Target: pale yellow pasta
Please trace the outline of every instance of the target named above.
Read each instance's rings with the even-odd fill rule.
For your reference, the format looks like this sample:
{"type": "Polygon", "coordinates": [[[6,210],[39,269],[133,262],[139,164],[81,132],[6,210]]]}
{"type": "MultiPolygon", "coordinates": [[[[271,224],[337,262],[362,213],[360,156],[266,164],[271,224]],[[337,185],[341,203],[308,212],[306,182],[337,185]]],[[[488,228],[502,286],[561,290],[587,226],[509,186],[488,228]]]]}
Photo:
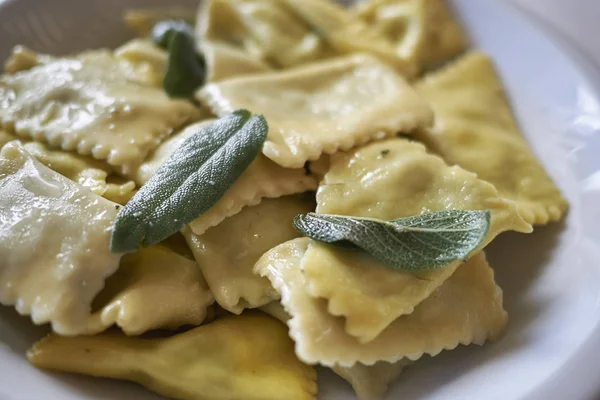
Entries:
{"type": "Polygon", "coordinates": [[[166,51],[153,44],[150,39],[134,39],[125,43],[115,50],[115,56],[129,66],[138,80],[153,86],[161,88],[164,76],[166,71],[168,55],[166,51]]]}
{"type": "MultiPolygon", "coordinates": [[[[331,158],[331,165],[317,192],[317,213],[360,216],[389,220],[448,209],[491,211],[491,225],[480,249],[489,243],[497,235],[508,230],[530,233],[531,227],[518,215],[515,203],[502,198],[491,184],[478,179],[475,175],[456,166],[450,167],[439,157],[428,153],[422,144],[398,138],[374,143],[347,153],[334,154],[331,158]]],[[[366,254],[344,251],[328,245],[312,243],[302,263],[311,296],[327,299],[330,313],[345,317],[347,332],[365,343],[371,340],[400,315],[408,314],[435,289],[451,276],[463,260],[458,260],[445,267],[416,273],[392,270],[366,254]]]]}
{"type": "Polygon", "coordinates": [[[37,53],[27,47],[20,45],[16,45],[13,49],[8,59],[6,60],[4,65],[6,73],[12,74],[20,71],[29,69],[39,64],[49,63],[53,58],[47,55],[37,53]]]}
{"type": "Polygon", "coordinates": [[[118,268],[120,255],[110,253],[109,244],[112,227],[119,206],[97,195],[85,188],[44,166],[25,150],[19,142],[10,142],[3,147],[0,154],[0,209],[10,211],[0,219],[0,303],[14,307],[21,315],[30,315],[35,324],[51,323],[54,331],[64,335],[89,334],[99,331],[88,323],[92,300],[104,285],[104,280],[118,268]]]}
{"type": "Polygon", "coordinates": [[[138,81],[131,66],[117,58],[109,51],[100,50],[85,53],[72,58],[60,58],[14,74],[5,74],[0,77],[0,127],[25,138],[29,138],[84,155],[91,155],[121,169],[123,173],[127,173],[140,164],[149,152],[153,149],[175,129],[197,116],[199,111],[188,101],[169,99],[162,89],[145,85],[142,77],[138,81]]]}
{"type": "Polygon", "coordinates": [[[270,70],[270,66],[257,54],[256,45],[252,44],[252,40],[248,34],[247,28],[240,17],[240,11],[231,0],[205,0],[199,9],[196,27],[196,36],[199,47],[205,57],[207,72],[207,81],[212,82],[235,76],[263,72],[270,70]]]}
{"type": "MultiPolygon", "coordinates": [[[[390,384],[398,378],[406,365],[412,364],[410,360],[401,360],[394,363],[380,362],[368,366],[360,363],[357,363],[349,367],[335,366],[331,367],[333,371],[351,384],[357,396],[358,400],[380,400],[387,390],[390,384]]],[[[261,307],[260,310],[287,324],[290,318],[291,318],[279,301],[274,301],[261,307]]]]}
{"type": "Polygon", "coordinates": [[[564,214],[569,205],[530,149],[516,124],[499,78],[490,59],[482,53],[472,52],[445,68],[428,76],[417,84],[418,91],[432,103],[436,113],[436,122],[433,128],[419,133],[419,137],[451,164],[456,164],[477,174],[479,178],[490,182],[497,188],[500,195],[516,202],[520,213],[527,222],[540,225],[559,220],[564,214]]]}
{"type": "Polygon", "coordinates": [[[368,366],[363,364],[358,363],[350,367],[333,366],[333,371],[351,384],[357,396],[357,400],[381,400],[386,392],[390,384],[396,380],[400,375],[405,367],[411,363],[409,360],[401,360],[394,363],[380,362],[368,366]]]}
{"type": "Polygon", "coordinates": [[[114,332],[93,336],[82,336],[71,338],[50,335],[34,345],[27,354],[30,362],[38,368],[135,381],[168,398],[208,400],[315,400],[317,390],[315,370],[299,361],[295,356],[292,342],[288,336],[284,325],[264,314],[249,312],[239,316],[226,316],[206,325],[166,338],[147,339],[130,337],[114,332]]]}
{"type": "Polygon", "coordinates": [[[341,150],[347,150],[359,144],[430,126],[434,117],[430,108],[401,77],[386,65],[371,56],[357,55],[316,63],[284,71],[237,78],[207,85],[198,92],[198,98],[206,103],[216,115],[224,115],[242,107],[264,115],[269,125],[269,132],[263,150],[265,155],[285,168],[301,168],[306,161],[317,160],[323,153],[331,154],[341,150]]]}
{"type": "MultiPolygon", "coordinates": [[[[89,189],[95,193],[119,204],[123,204],[133,196],[135,187],[135,183],[115,176],[109,166],[97,160],[74,153],[51,149],[45,144],[37,142],[27,142],[22,146],[42,164],[56,172],[89,189]]],[[[19,137],[0,130],[0,148],[5,144],[19,137]]]]}
{"type": "Polygon", "coordinates": [[[411,79],[417,73],[416,62],[395,51],[394,46],[382,35],[339,4],[330,1],[316,0],[280,0],[292,9],[320,36],[339,54],[362,53],[368,53],[387,63],[406,78],[411,79]]]}
{"type": "Polygon", "coordinates": [[[314,202],[304,196],[287,196],[274,199],[265,199],[257,205],[245,208],[239,213],[225,220],[200,236],[194,235],[189,228],[182,231],[219,305],[229,311],[238,314],[245,308],[255,308],[266,304],[278,297],[268,280],[257,275],[251,270],[263,253],[281,243],[300,236],[291,223],[296,215],[309,212],[314,209],[314,202]]]}
{"type": "MultiPolygon", "coordinates": [[[[290,169],[282,168],[264,156],[260,154],[243,173],[240,177],[210,209],[188,225],[195,235],[201,235],[210,228],[219,224],[225,219],[238,213],[245,207],[255,205],[265,198],[275,198],[316,189],[317,183],[314,177],[307,174],[304,168],[290,169]]],[[[161,144],[138,169],[133,177],[142,186],[185,140],[197,133],[202,126],[214,120],[206,120],[188,126],[161,144]]]]}
{"type": "Polygon", "coordinates": [[[301,360],[310,364],[319,363],[326,366],[350,367],[359,362],[369,366],[381,361],[393,363],[406,358],[414,361],[425,354],[435,355],[445,349],[453,349],[460,344],[482,344],[489,339],[496,339],[503,331],[508,317],[502,306],[502,291],[494,282],[493,271],[486,262],[483,253],[477,254],[464,264],[442,285],[408,315],[400,316],[373,340],[363,344],[345,331],[345,319],[328,314],[326,300],[313,297],[307,292],[307,283],[300,264],[310,242],[309,238],[300,238],[285,243],[264,254],[255,266],[255,271],[268,278],[281,296],[281,301],[287,313],[293,317],[288,321],[289,332],[296,345],[296,353],[301,360]]]}
{"type": "Polygon", "coordinates": [[[171,20],[184,21],[190,24],[193,24],[195,15],[193,11],[175,6],[169,4],[168,8],[144,9],[133,9],[126,11],[123,18],[127,26],[135,32],[140,37],[148,37],[150,34],[155,24],[164,20],[171,20]]]}
{"type": "Polygon", "coordinates": [[[107,279],[105,287],[94,300],[94,305],[99,309],[91,317],[91,324],[97,324],[105,328],[116,325],[128,335],[139,335],[152,329],[175,329],[185,325],[201,325],[207,314],[207,309],[214,301],[200,270],[195,262],[179,255],[162,246],[154,246],[124,256],[117,271],[107,279]]]}
{"type": "MultiPolygon", "coordinates": [[[[263,63],[274,68],[287,68],[342,55],[359,52],[370,53],[385,61],[405,76],[412,77],[416,71],[413,64],[400,56],[394,50],[394,46],[352,14],[342,7],[331,2],[315,0],[206,0],[200,8],[197,27],[197,35],[202,47],[210,48],[216,44],[229,49],[235,49],[239,56],[245,53],[244,59],[263,63]]],[[[209,62],[209,76],[220,74],[213,62],[209,62]]]]}
{"type": "Polygon", "coordinates": [[[420,68],[436,65],[459,54],[467,48],[468,41],[463,30],[454,18],[445,0],[367,0],[358,3],[354,11],[375,30],[394,44],[397,54],[409,60],[413,60],[420,68]]]}

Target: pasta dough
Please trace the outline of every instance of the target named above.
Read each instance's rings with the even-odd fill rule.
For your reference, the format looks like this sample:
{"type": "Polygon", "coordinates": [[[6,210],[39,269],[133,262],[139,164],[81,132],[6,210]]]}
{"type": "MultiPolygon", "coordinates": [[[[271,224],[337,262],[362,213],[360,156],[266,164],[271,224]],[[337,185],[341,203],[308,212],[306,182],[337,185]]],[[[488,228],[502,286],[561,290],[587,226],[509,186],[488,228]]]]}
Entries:
{"type": "Polygon", "coordinates": [[[231,312],[238,314],[245,308],[255,308],[268,303],[278,297],[268,280],[258,276],[252,271],[253,266],[263,253],[281,243],[300,236],[291,223],[296,215],[312,211],[315,203],[302,196],[288,196],[274,199],[265,199],[258,205],[244,208],[241,212],[225,220],[200,236],[196,236],[187,228],[183,233],[219,305],[231,312]]]}
{"type": "MultiPolygon", "coordinates": [[[[448,209],[491,210],[491,226],[480,248],[488,244],[496,235],[508,230],[530,233],[531,227],[518,215],[515,203],[501,198],[494,187],[459,167],[449,167],[437,156],[428,154],[421,144],[403,139],[391,139],[386,141],[376,142],[351,152],[334,154],[331,158],[331,166],[317,192],[317,213],[359,216],[389,220],[448,209]]],[[[399,316],[409,313],[435,289],[451,276],[463,260],[458,260],[445,267],[415,273],[391,270],[365,253],[350,252],[319,243],[312,243],[301,263],[311,296],[327,299],[330,314],[346,317],[346,331],[363,342],[371,341],[399,316]]]]}
{"type": "Polygon", "coordinates": [[[168,59],[168,55],[166,51],[153,44],[150,39],[134,39],[115,49],[115,56],[128,65],[136,79],[154,87],[162,88],[163,79],[166,71],[168,59]]]}
{"type": "Polygon", "coordinates": [[[0,210],[4,211],[0,223],[0,302],[4,305],[13,305],[21,315],[30,315],[34,323],[39,324],[50,322],[54,331],[64,335],[89,334],[96,332],[88,325],[92,300],[103,287],[105,279],[115,271],[119,264],[120,255],[112,254],[109,249],[111,229],[119,207],[44,166],[33,158],[18,142],[11,142],[3,147],[0,156],[0,210]]]}
{"type": "Polygon", "coordinates": [[[206,103],[216,115],[224,115],[241,108],[264,115],[269,124],[269,132],[263,150],[265,155],[285,168],[301,168],[308,160],[316,160],[324,153],[329,154],[348,149],[362,143],[430,126],[433,116],[429,106],[416,95],[410,86],[386,65],[369,56],[356,55],[301,67],[285,71],[235,78],[222,82],[207,85],[198,92],[198,98],[206,103]]]}
{"type": "Polygon", "coordinates": [[[397,54],[408,60],[413,60],[420,68],[434,66],[461,53],[466,49],[468,42],[465,34],[450,12],[445,0],[368,0],[361,3],[356,7],[355,12],[376,31],[389,40],[395,45],[397,54]]]}
{"type": "MultiPolygon", "coordinates": [[[[357,363],[350,367],[333,366],[332,370],[341,377],[351,384],[356,394],[358,400],[380,400],[388,389],[389,385],[399,377],[404,368],[411,363],[409,360],[401,360],[395,363],[379,362],[369,366],[359,363],[357,363]]],[[[287,324],[291,316],[289,316],[279,301],[274,301],[260,308],[260,310],[287,324]]]]}
{"type": "Polygon", "coordinates": [[[231,0],[205,0],[199,9],[196,27],[196,37],[201,51],[204,55],[207,69],[207,82],[212,82],[235,76],[263,72],[270,70],[270,66],[260,58],[256,51],[252,51],[256,46],[252,45],[246,28],[240,17],[239,11],[231,0]]]}
{"type": "Polygon", "coordinates": [[[385,361],[393,363],[406,358],[414,361],[424,354],[435,355],[445,349],[453,349],[460,344],[467,345],[472,343],[481,345],[488,339],[496,339],[503,331],[508,317],[502,306],[502,290],[494,283],[493,271],[486,262],[483,253],[478,253],[465,263],[443,284],[409,314],[398,318],[373,340],[367,343],[361,343],[345,331],[344,319],[329,314],[325,300],[312,297],[307,291],[307,284],[300,264],[310,242],[309,238],[300,238],[285,243],[264,254],[255,266],[255,271],[268,278],[281,296],[281,301],[285,309],[292,317],[288,322],[290,335],[296,344],[296,353],[301,360],[310,364],[319,363],[328,366],[352,367],[357,362],[367,365],[385,361]]]}
{"type": "Polygon", "coordinates": [[[567,209],[568,204],[529,148],[527,143],[520,133],[509,106],[500,81],[489,58],[479,52],[472,52],[446,68],[424,78],[417,86],[418,91],[432,103],[436,113],[436,125],[430,130],[422,130],[419,137],[451,164],[456,164],[477,174],[479,178],[490,182],[497,188],[500,195],[516,202],[520,213],[527,222],[540,225],[559,220],[567,209]]]}
{"type": "MultiPolygon", "coordinates": [[[[195,235],[201,235],[210,228],[219,224],[224,220],[240,212],[244,207],[258,204],[263,198],[274,198],[303,192],[316,189],[317,185],[316,181],[312,176],[308,176],[303,168],[293,169],[286,169],[281,167],[262,155],[259,155],[243,173],[240,177],[210,209],[188,225],[195,235]]],[[[142,186],[185,140],[196,134],[201,126],[212,122],[212,120],[206,120],[189,126],[160,145],[140,167],[135,174],[135,180],[142,186]]]]}
{"type": "Polygon", "coordinates": [[[281,0],[297,14],[327,43],[340,54],[361,53],[370,54],[385,62],[406,78],[411,79],[417,72],[416,65],[412,60],[394,51],[394,46],[387,41],[385,37],[362,21],[343,7],[335,2],[319,0],[281,0]]]}
{"type": "Polygon", "coordinates": [[[262,0],[208,0],[200,7],[197,30],[199,41],[205,44],[217,44],[230,49],[234,49],[240,54],[245,54],[244,59],[253,61],[275,68],[287,68],[351,53],[363,52],[372,54],[385,61],[407,77],[412,77],[415,71],[414,66],[395,52],[393,46],[382,36],[371,30],[359,19],[340,6],[330,2],[318,0],[286,0],[282,1],[262,0]]]}
{"type": "Polygon", "coordinates": [[[0,127],[24,137],[48,143],[53,147],[61,146],[64,150],[77,152],[83,155],[91,154],[97,159],[106,160],[109,164],[119,167],[126,173],[141,163],[147,154],[175,129],[197,116],[199,111],[188,101],[169,99],[161,89],[148,86],[131,78],[136,75],[127,64],[122,62],[108,51],[94,51],[82,54],[75,58],[60,58],[18,73],[0,76],[0,127]]]}
{"type": "MultiPolygon", "coordinates": [[[[36,142],[28,142],[23,145],[26,151],[47,167],[81,185],[89,189],[96,194],[104,197],[110,200],[123,204],[123,202],[118,200],[127,200],[133,195],[135,187],[135,183],[114,177],[109,166],[99,161],[72,153],[56,150],[49,149],[46,145],[36,142]]],[[[18,138],[16,136],[0,131],[0,149],[5,144],[18,138]]]]}
{"type": "Polygon", "coordinates": [[[314,400],[317,391],[315,370],[299,361],[294,354],[293,345],[283,325],[268,316],[258,313],[246,313],[240,316],[228,316],[211,323],[168,338],[148,339],[133,338],[116,333],[68,338],[51,335],[36,343],[28,353],[29,362],[40,368],[134,381],[170,398],[208,400],[229,400],[233,399],[256,400],[314,400]]]}
{"type": "Polygon", "coordinates": [[[333,371],[351,384],[356,394],[358,400],[381,400],[388,389],[389,385],[399,377],[405,367],[411,363],[409,360],[401,360],[395,363],[379,362],[369,366],[358,363],[350,367],[333,366],[333,371]]]}
{"type": "Polygon", "coordinates": [[[196,263],[161,246],[154,246],[124,256],[117,271],[107,279],[105,288],[99,293],[93,303],[99,309],[92,317],[92,324],[100,324],[104,329],[116,323],[127,335],[139,335],[152,329],[175,329],[185,325],[201,325],[207,314],[207,308],[215,301],[196,263]]]}

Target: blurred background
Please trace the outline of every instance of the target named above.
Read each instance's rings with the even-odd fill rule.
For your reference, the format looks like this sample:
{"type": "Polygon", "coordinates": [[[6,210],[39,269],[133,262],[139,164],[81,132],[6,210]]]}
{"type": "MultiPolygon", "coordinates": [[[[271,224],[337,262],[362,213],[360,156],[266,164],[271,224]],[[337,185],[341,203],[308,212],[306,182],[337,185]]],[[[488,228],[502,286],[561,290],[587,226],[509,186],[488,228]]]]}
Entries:
{"type": "Polygon", "coordinates": [[[529,13],[541,22],[545,23],[551,29],[556,30],[555,34],[562,36],[573,45],[600,68],[600,0],[504,0],[514,4],[529,13]]]}

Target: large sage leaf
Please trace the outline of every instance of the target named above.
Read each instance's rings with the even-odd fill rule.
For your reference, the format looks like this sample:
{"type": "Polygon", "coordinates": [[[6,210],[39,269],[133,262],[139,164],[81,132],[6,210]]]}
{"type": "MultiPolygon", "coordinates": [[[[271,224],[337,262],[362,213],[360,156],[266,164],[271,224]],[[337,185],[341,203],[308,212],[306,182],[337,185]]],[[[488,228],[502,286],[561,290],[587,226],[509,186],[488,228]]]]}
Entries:
{"type": "Polygon", "coordinates": [[[225,192],[249,166],[261,150],[269,128],[263,116],[253,116],[247,110],[239,110],[210,124],[200,127],[199,132],[184,142],[157,171],[118,214],[111,240],[111,251],[119,253],[136,251],[141,243],[145,246],[150,246],[163,240],[180,230],[183,226],[204,213],[222,197],[225,192]]]}
{"type": "Polygon", "coordinates": [[[167,67],[163,81],[163,87],[165,91],[170,97],[179,98],[190,98],[196,90],[205,83],[206,75],[206,66],[203,56],[197,52],[197,48],[191,27],[183,21],[161,21],[155,25],[152,31],[152,39],[159,46],[165,48],[168,52],[168,62],[167,67]]]}
{"type": "Polygon", "coordinates": [[[306,236],[318,241],[345,247],[362,249],[391,268],[410,271],[415,271],[443,267],[457,260],[464,259],[474,250],[480,246],[486,235],[490,224],[490,211],[448,210],[388,221],[366,218],[311,213],[297,216],[294,221],[295,228],[306,236]]]}

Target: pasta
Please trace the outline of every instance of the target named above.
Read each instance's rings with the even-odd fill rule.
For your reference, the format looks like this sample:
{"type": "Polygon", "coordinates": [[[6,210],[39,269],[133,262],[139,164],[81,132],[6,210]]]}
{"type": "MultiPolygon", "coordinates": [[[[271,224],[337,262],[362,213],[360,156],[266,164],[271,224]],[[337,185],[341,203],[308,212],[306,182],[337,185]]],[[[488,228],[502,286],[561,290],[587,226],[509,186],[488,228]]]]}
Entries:
{"type": "Polygon", "coordinates": [[[262,276],[266,276],[281,295],[281,301],[285,309],[292,317],[289,321],[290,335],[296,344],[296,353],[301,360],[310,364],[318,363],[328,366],[352,367],[356,363],[370,365],[382,361],[393,363],[406,358],[415,361],[424,354],[435,355],[445,349],[452,349],[461,344],[482,344],[488,339],[493,340],[501,334],[505,327],[507,316],[502,307],[502,291],[494,284],[493,273],[482,253],[473,257],[456,271],[438,290],[416,307],[413,313],[398,318],[370,343],[361,343],[354,337],[346,333],[343,319],[329,314],[325,301],[309,295],[300,264],[310,242],[307,237],[287,242],[264,254],[255,266],[255,270],[262,276]]]}
{"type": "Polygon", "coordinates": [[[245,308],[256,308],[266,304],[278,297],[268,280],[255,275],[252,270],[254,264],[263,253],[282,242],[299,236],[292,226],[292,219],[298,214],[305,213],[313,210],[314,206],[313,202],[299,196],[288,196],[275,199],[264,199],[260,204],[245,208],[239,213],[225,220],[217,226],[210,229],[200,236],[194,235],[189,228],[184,231],[184,235],[219,305],[231,312],[238,314],[245,308]],[[231,238],[225,244],[222,238],[231,238]]]}
{"type": "Polygon", "coordinates": [[[168,338],[148,339],[136,339],[113,333],[94,336],[83,336],[68,338],[51,335],[38,342],[27,354],[31,362],[41,368],[135,381],[169,397],[218,400],[235,399],[258,400],[278,400],[283,398],[293,400],[315,400],[316,390],[316,375],[314,369],[299,362],[294,355],[293,344],[280,323],[265,315],[251,313],[238,316],[232,316],[219,319],[212,323],[168,338]],[[235,374],[231,374],[231,365],[236,365],[235,374]]]}
{"type": "MultiPolygon", "coordinates": [[[[406,366],[412,363],[408,360],[402,360],[395,363],[379,362],[369,366],[359,363],[357,363],[350,367],[335,366],[331,367],[333,371],[351,384],[357,395],[358,400],[377,400],[382,398],[390,383],[396,380],[406,366]]],[[[261,307],[260,310],[270,315],[284,323],[288,322],[290,317],[285,310],[279,301],[274,301],[261,307]]]]}
{"type": "Polygon", "coordinates": [[[398,54],[406,59],[411,60],[421,68],[434,66],[451,58],[464,51],[467,46],[467,39],[462,29],[454,19],[448,7],[443,0],[367,0],[359,3],[354,12],[376,30],[394,44],[398,54]]]}
{"type": "Polygon", "coordinates": [[[45,142],[53,146],[61,146],[64,150],[75,151],[83,155],[93,155],[95,159],[107,160],[109,164],[122,168],[125,173],[141,163],[144,157],[175,129],[196,116],[199,112],[189,103],[182,100],[171,100],[159,89],[146,86],[129,79],[127,67],[106,50],[84,54],[76,58],[61,58],[12,75],[3,75],[0,79],[0,126],[23,137],[45,142]]]}
{"type": "Polygon", "coordinates": [[[176,329],[185,325],[201,325],[207,314],[207,308],[215,301],[196,263],[161,246],[155,246],[124,256],[117,271],[107,279],[105,288],[95,297],[93,305],[99,310],[92,315],[90,324],[98,324],[106,328],[116,324],[128,335],[138,335],[154,329],[176,329]]]}
{"type": "MultiPolygon", "coordinates": [[[[515,203],[501,198],[494,187],[458,167],[449,167],[438,157],[427,153],[423,145],[403,139],[391,139],[371,144],[352,152],[335,154],[331,158],[331,165],[320,186],[317,195],[317,213],[350,215],[391,220],[427,212],[449,209],[491,209],[491,224],[481,248],[488,244],[496,235],[507,230],[530,232],[532,228],[518,215],[515,203]]],[[[310,296],[327,299],[330,314],[346,317],[346,332],[364,342],[371,341],[399,316],[410,313],[454,272],[463,261],[459,260],[445,267],[416,273],[390,270],[367,255],[346,252],[324,244],[312,243],[301,261],[310,296]]]]}
{"type": "Polygon", "coordinates": [[[427,76],[417,85],[419,92],[430,101],[437,115],[436,125],[431,129],[422,131],[419,137],[449,162],[473,172],[496,187],[500,195],[517,203],[519,212],[528,223],[543,225],[561,218],[567,207],[566,201],[538,161],[519,132],[498,77],[489,58],[479,52],[472,52],[440,71],[427,76]]]}
{"type": "Polygon", "coordinates": [[[316,366],[329,368],[352,386],[359,400],[381,400],[406,367],[425,356],[434,357],[443,351],[499,339],[507,326],[503,295],[485,255],[486,246],[506,230],[522,233],[563,218],[569,205],[522,136],[491,58],[470,46],[469,39],[447,0],[199,0],[198,12],[175,8],[130,10],[123,17],[136,36],[113,49],[89,49],[61,57],[39,53],[16,43],[0,77],[0,303],[30,317],[34,324],[48,324],[52,332],[27,352],[28,361],[38,368],[132,381],[169,398],[219,400],[315,400],[317,393],[316,366]]]}
{"type": "MultiPolygon", "coordinates": [[[[106,165],[94,159],[63,151],[50,149],[45,144],[37,142],[26,142],[23,146],[26,151],[47,167],[58,173],[87,188],[96,194],[123,205],[133,194],[135,187],[135,183],[114,176],[110,168],[106,165]]],[[[0,131],[0,149],[5,144],[11,141],[18,139],[16,136],[0,131]]]]}
{"type": "Polygon", "coordinates": [[[54,331],[64,335],[89,334],[96,330],[89,325],[89,315],[93,298],[102,289],[105,279],[118,269],[120,255],[112,254],[109,249],[110,230],[119,206],[97,195],[40,164],[17,142],[10,142],[3,147],[0,153],[0,209],[10,211],[10,218],[0,217],[0,304],[14,306],[21,315],[30,315],[34,323],[39,324],[50,322],[54,331]]]}
{"type": "Polygon", "coordinates": [[[352,56],[284,71],[231,79],[223,82],[206,85],[198,94],[199,101],[205,101],[215,114],[224,115],[240,108],[246,108],[265,115],[269,123],[269,133],[262,152],[278,164],[286,168],[300,168],[308,161],[317,159],[324,153],[329,154],[371,141],[429,126],[432,121],[431,110],[395,72],[374,58],[366,56],[352,56]]]}

